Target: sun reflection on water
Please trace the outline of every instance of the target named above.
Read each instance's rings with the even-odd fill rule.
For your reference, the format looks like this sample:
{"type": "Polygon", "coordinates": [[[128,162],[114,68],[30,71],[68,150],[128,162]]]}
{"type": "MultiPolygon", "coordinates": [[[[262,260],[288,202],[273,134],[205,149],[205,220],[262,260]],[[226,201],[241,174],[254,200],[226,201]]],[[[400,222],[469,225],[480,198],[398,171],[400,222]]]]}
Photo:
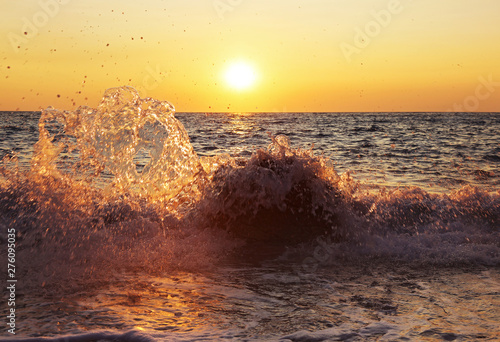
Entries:
{"type": "Polygon", "coordinates": [[[121,283],[115,284],[77,299],[76,302],[82,315],[88,319],[80,321],[82,331],[90,325],[99,328],[106,328],[135,329],[145,331],[192,331],[201,326],[210,325],[211,318],[207,316],[207,312],[218,310],[222,296],[208,295],[205,291],[210,281],[204,277],[191,274],[179,274],[174,277],[156,278],[146,278],[139,280],[131,276],[123,278],[121,283]],[[94,314],[85,316],[85,312],[94,314]]]}

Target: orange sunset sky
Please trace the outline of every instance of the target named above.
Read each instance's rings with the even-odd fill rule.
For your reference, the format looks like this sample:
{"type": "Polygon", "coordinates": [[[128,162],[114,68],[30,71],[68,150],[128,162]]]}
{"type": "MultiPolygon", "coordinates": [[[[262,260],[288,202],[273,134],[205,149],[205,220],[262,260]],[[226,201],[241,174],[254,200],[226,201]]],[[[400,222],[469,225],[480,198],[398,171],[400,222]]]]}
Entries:
{"type": "Polygon", "coordinates": [[[0,32],[0,110],[36,110],[50,106],[70,110],[81,105],[96,106],[106,88],[128,85],[136,87],[141,95],[171,101],[179,112],[195,111],[205,112],[228,111],[246,112],[287,111],[500,111],[500,1],[496,0],[237,0],[148,0],[142,1],[120,0],[0,0],[1,8],[0,32]],[[245,66],[251,76],[243,86],[237,86],[238,78],[249,78],[237,72],[228,76],[228,70],[236,63],[245,66]]]}

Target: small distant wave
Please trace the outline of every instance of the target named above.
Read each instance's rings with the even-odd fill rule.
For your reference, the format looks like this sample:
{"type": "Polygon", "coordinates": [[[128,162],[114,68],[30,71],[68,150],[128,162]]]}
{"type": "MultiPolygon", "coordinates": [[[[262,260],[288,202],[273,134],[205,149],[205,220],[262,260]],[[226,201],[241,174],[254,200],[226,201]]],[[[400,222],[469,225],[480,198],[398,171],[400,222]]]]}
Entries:
{"type": "Polygon", "coordinates": [[[363,127],[357,126],[352,129],[352,131],[357,132],[375,132],[383,130],[381,128],[381,127],[375,124],[374,124],[369,127],[363,127]]]}
{"type": "Polygon", "coordinates": [[[496,154],[498,155],[486,155],[484,158],[485,160],[493,162],[500,162],[500,155],[496,154]]]}
{"type": "Polygon", "coordinates": [[[495,172],[491,171],[479,170],[475,170],[473,173],[477,179],[482,180],[496,177],[496,176],[495,172]]]}

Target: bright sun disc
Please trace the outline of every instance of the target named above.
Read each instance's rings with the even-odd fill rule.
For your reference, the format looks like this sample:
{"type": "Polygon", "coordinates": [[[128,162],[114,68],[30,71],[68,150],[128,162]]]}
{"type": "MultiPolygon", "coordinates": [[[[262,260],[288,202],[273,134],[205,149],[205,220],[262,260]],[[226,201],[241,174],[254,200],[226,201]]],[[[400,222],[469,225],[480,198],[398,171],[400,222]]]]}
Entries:
{"type": "Polygon", "coordinates": [[[225,73],[225,77],[228,84],[232,87],[238,90],[242,90],[248,88],[254,84],[256,79],[256,74],[254,69],[248,64],[243,62],[238,62],[240,63],[235,63],[230,66],[225,73]]]}

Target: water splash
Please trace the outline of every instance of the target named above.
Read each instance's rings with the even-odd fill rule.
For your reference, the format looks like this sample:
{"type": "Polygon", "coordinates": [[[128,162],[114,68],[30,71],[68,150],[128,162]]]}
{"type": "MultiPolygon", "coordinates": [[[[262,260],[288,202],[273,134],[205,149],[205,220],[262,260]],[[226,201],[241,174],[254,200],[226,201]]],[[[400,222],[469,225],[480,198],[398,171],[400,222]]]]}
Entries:
{"type": "Polygon", "coordinates": [[[43,175],[62,179],[65,175],[91,184],[108,177],[108,190],[121,193],[131,191],[146,196],[165,196],[167,200],[174,196],[202,170],[199,160],[190,143],[189,138],[183,126],[174,116],[175,109],[170,103],[149,98],[141,99],[136,90],[130,87],[107,89],[97,109],[82,106],[75,111],[61,111],[51,108],[42,111],[39,126],[40,136],[32,161],[32,170],[43,175]]]}
{"type": "Polygon", "coordinates": [[[204,171],[184,128],[174,115],[174,108],[170,103],[147,98],[141,99],[132,87],[107,89],[98,108],[81,107],[74,111],[62,111],[51,108],[43,110],[39,123],[40,137],[34,148],[30,171],[25,173],[3,167],[4,176],[0,189],[0,207],[4,214],[1,218],[0,225],[16,228],[19,244],[19,268],[32,272],[30,287],[54,291],[63,286],[88,286],[89,282],[109,280],[113,272],[140,268],[147,273],[193,269],[209,269],[221,255],[233,248],[234,243],[227,240],[225,232],[202,231],[185,221],[181,222],[183,214],[199,196],[204,177],[204,171]]]}
{"type": "MultiPolygon", "coordinates": [[[[469,186],[447,195],[430,194],[420,188],[383,189],[380,193],[362,194],[350,173],[338,174],[332,161],[309,150],[293,148],[285,135],[272,137],[269,147],[256,149],[248,158],[225,155],[198,158],[181,123],[175,118],[173,106],[169,102],[139,97],[134,88],[122,87],[107,90],[98,108],[81,107],[74,111],[62,111],[50,108],[43,111],[39,124],[40,135],[31,163],[31,171],[24,173],[2,167],[3,176],[0,185],[0,226],[15,227],[19,236],[19,259],[37,289],[43,284],[63,286],[65,278],[68,284],[89,284],[85,279],[108,280],[113,271],[138,269],[153,274],[178,270],[196,270],[207,269],[245,243],[256,245],[290,246],[313,241],[319,236],[327,236],[330,259],[382,256],[387,260],[435,260],[498,263],[500,259],[500,195],[469,186]],[[445,246],[445,251],[435,256],[445,246]]],[[[315,247],[307,246],[310,250],[299,254],[308,256],[315,247]]]]}
{"type": "Polygon", "coordinates": [[[210,183],[196,212],[204,217],[206,225],[225,229],[240,238],[261,241],[279,241],[283,243],[306,241],[322,234],[334,235],[336,239],[345,239],[358,233],[356,224],[347,224],[356,216],[350,204],[355,186],[348,175],[339,176],[335,170],[332,162],[326,158],[314,156],[312,150],[293,149],[287,136],[271,137],[272,142],[267,149],[259,149],[247,160],[236,161],[228,156],[205,158],[203,162],[210,176],[210,183]],[[351,213],[353,217],[349,218],[347,213],[351,213]]]}

